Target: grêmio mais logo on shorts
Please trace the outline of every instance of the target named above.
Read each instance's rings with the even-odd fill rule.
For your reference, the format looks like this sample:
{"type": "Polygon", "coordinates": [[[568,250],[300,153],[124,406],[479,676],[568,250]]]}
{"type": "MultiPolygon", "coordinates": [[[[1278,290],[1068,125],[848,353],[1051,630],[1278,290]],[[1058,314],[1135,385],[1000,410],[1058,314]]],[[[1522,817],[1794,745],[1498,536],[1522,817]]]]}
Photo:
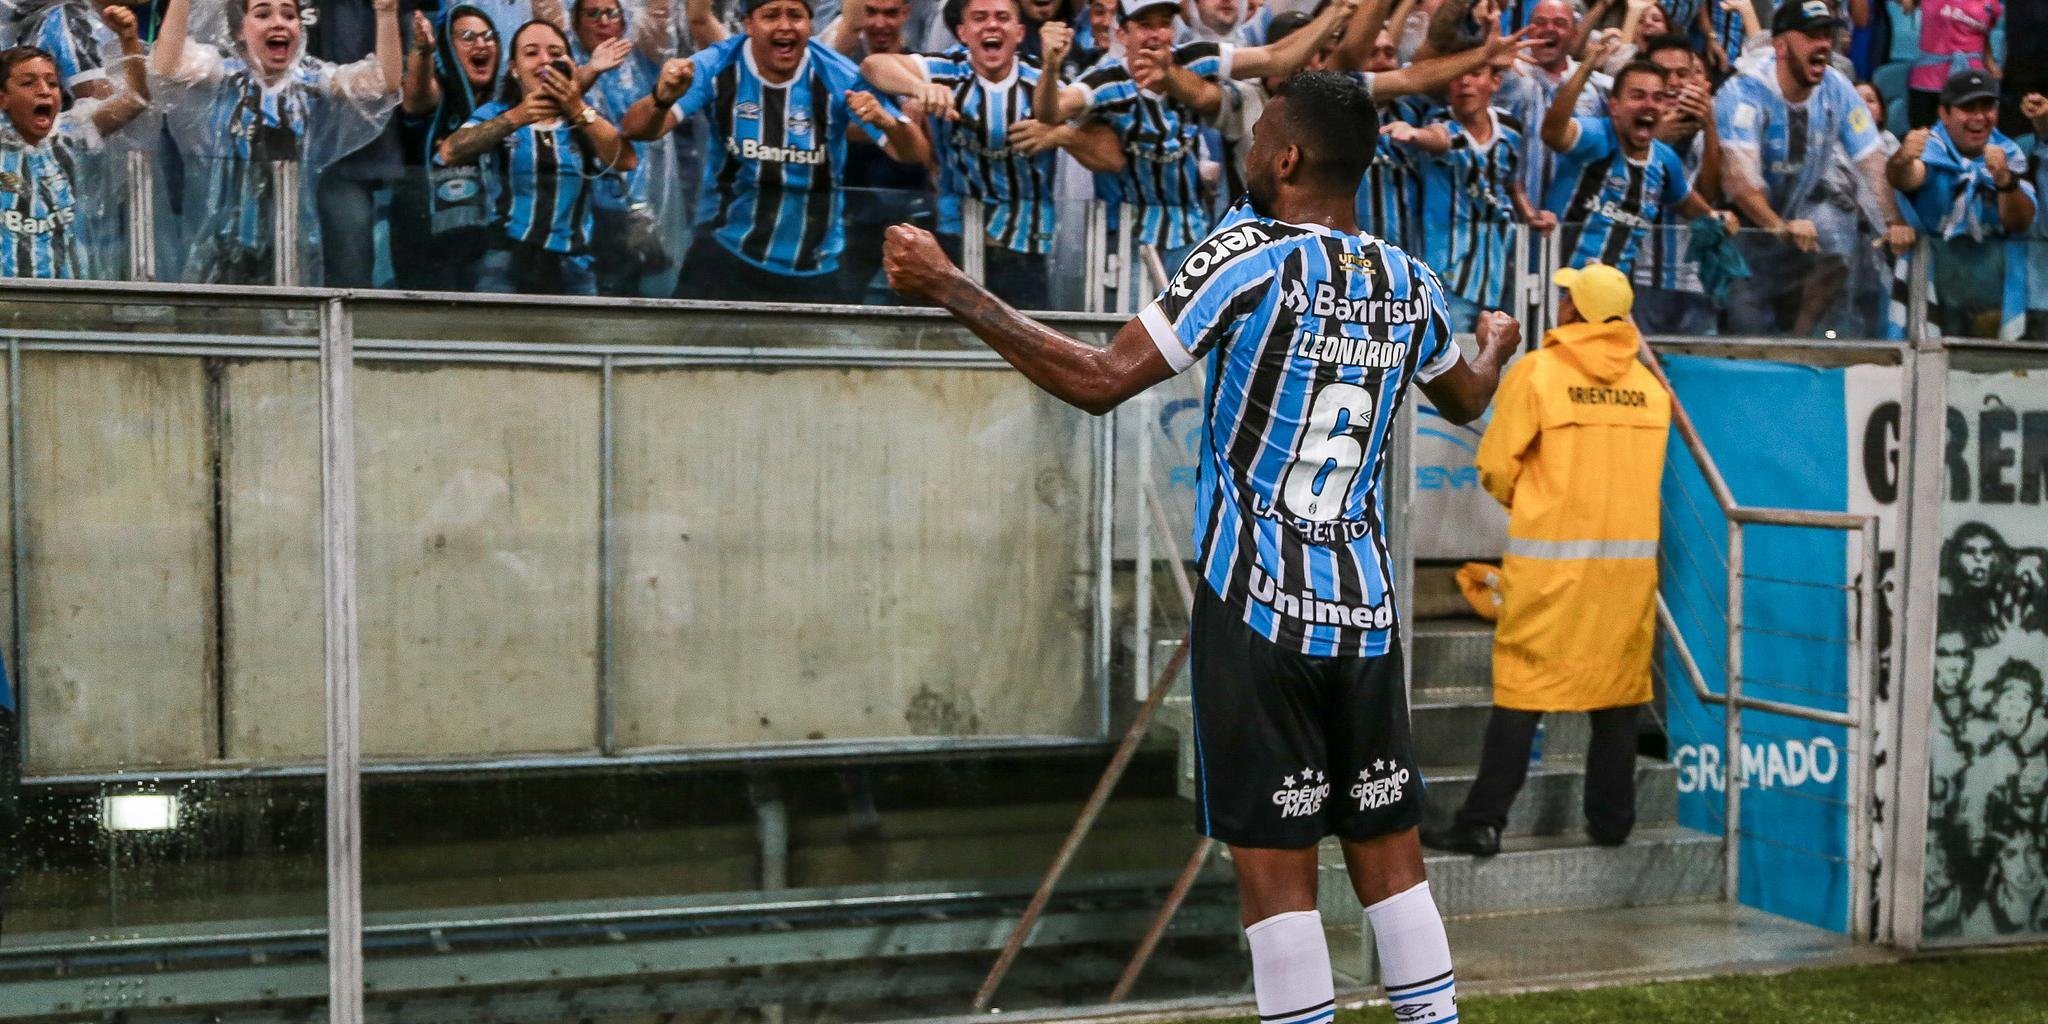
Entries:
{"type": "Polygon", "coordinates": [[[1304,817],[1316,814],[1332,790],[1326,774],[1311,767],[1306,767],[1296,774],[1287,776],[1271,796],[1272,802],[1279,807],[1281,817],[1304,817]]]}
{"type": "Polygon", "coordinates": [[[1361,811],[1388,807],[1403,798],[1406,784],[1411,780],[1410,770],[1394,762],[1376,760],[1371,767],[1359,770],[1357,783],[1350,788],[1350,796],[1358,800],[1358,807],[1361,811]]]}

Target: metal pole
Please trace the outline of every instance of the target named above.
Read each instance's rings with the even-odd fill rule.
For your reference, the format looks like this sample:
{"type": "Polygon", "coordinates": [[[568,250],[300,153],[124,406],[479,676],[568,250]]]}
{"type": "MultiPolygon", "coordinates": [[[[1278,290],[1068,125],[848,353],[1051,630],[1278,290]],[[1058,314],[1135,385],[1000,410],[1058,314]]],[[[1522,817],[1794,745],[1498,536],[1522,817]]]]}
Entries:
{"type": "Polygon", "coordinates": [[[1134,245],[1134,219],[1127,205],[1119,210],[1119,225],[1116,235],[1116,253],[1111,269],[1112,279],[1117,295],[1117,301],[1114,312],[1135,313],[1137,308],[1135,298],[1138,289],[1136,280],[1143,272],[1133,265],[1133,261],[1137,258],[1134,245]]]}
{"type": "Polygon", "coordinates": [[[985,255],[986,250],[985,211],[981,203],[973,198],[962,198],[962,271],[977,284],[986,284],[985,255]]]}
{"type": "Polygon", "coordinates": [[[1740,853],[1740,796],[1743,782],[1741,732],[1742,557],[1743,553],[1743,526],[1738,522],[1730,522],[1728,529],[1728,609],[1726,665],[1726,691],[1724,751],[1724,899],[1731,904],[1739,903],[1740,853]]]}
{"type": "Polygon", "coordinates": [[[1933,652],[1937,636],[1938,586],[1943,510],[1949,357],[1939,340],[1922,337],[1907,354],[1907,391],[1903,429],[1906,486],[1901,489],[1902,536],[1898,593],[1902,595],[1893,678],[1895,785],[1891,801],[1888,920],[1883,932],[1890,943],[1911,951],[1920,946],[1923,924],[1932,691],[1926,681],[1934,678],[1933,652]]]}
{"type": "Polygon", "coordinates": [[[1118,415],[1113,411],[1096,419],[1095,430],[1096,464],[1098,468],[1097,551],[1095,609],[1095,678],[1098,701],[1099,734],[1106,738],[1111,728],[1113,625],[1113,540],[1115,509],[1115,434],[1118,415]]]}
{"type": "Polygon", "coordinates": [[[617,753],[616,726],[614,599],[614,503],[615,440],[614,357],[608,353],[601,359],[600,378],[598,591],[597,745],[600,752],[609,756],[617,753]]]}
{"type": "Polygon", "coordinates": [[[333,298],[324,304],[320,341],[322,509],[325,597],[326,778],[328,914],[329,1023],[361,1024],[363,1011],[361,889],[360,719],[356,569],[356,512],[353,389],[353,343],[351,310],[343,299],[333,298]]]}
{"type": "Polygon", "coordinates": [[[1878,621],[1877,587],[1879,527],[1873,515],[1859,532],[1862,548],[1860,563],[1858,662],[1849,680],[1848,709],[1856,723],[1848,732],[1849,758],[1855,774],[1851,776],[1850,852],[1851,886],[1851,930],[1858,942],[1870,939],[1874,879],[1869,875],[1875,840],[1871,832],[1874,735],[1870,704],[1876,678],[1878,621]]]}
{"type": "Polygon", "coordinates": [[[1084,295],[1084,312],[1099,313],[1105,309],[1106,257],[1106,206],[1102,200],[1090,200],[1086,207],[1086,224],[1084,261],[1086,268],[1084,295]]]}
{"type": "Polygon", "coordinates": [[[23,769],[30,763],[31,735],[28,725],[29,687],[24,580],[29,567],[25,506],[26,495],[23,445],[25,415],[22,406],[22,365],[18,337],[8,338],[8,475],[11,546],[11,568],[10,591],[12,610],[11,630],[17,747],[23,769]]]}
{"type": "Polygon", "coordinates": [[[972,1009],[978,1013],[985,1010],[1043,912],[1061,877],[1072,861],[1142,741],[1151,722],[1187,658],[1189,646],[1185,641],[1164,665],[1153,686],[1062,845],[973,1000],[972,1009]]]}
{"type": "Polygon", "coordinates": [[[1386,489],[1380,496],[1382,503],[1391,505],[1390,514],[1382,514],[1391,559],[1396,573],[1393,594],[1386,597],[1395,602],[1399,640],[1401,644],[1404,693],[1412,705],[1412,681],[1414,672],[1413,617],[1416,561],[1412,530],[1408,526],[1412,512],[1414,439],[1417,422],[1412,411],[1414,403],[1410,402],[1397,411],[1394,421],[1386,426],[1388,440],[1392,440],[1381,483],[1386,489]]]}
{"type": "Polygon", "coordinates": [[[300,203],[300,165],[294,160],[277,160],[270,164],[273,189],[273,284],[286,287],[299,285],[298,251],[300,203]]]}
{"type": "Polygon", "coordinates": [[[1133,525],[1135,538],[1133,679],[1135,697],[1142,699],[1142,688],[1150,677],[1151,654],[1153,565],[1152,534],[1148,505],[1152,467],[1153,425],[1157,403],[1157,397],[1147,392],[1135,403],[1138,420],[1135,479],[1140,486],[1134,487],[1137,516],[1133,525]]]}
{"type": "Polygon", "coordinates": [[[1111,1004],[1122,1002],[1134,987],[1170,923],[1187,896],[1214,849],[1215,841],[1205,836],[1200,841],[1177,878],[1162,907],[1143,937],[1107,1000],[1111,1004]]]}
{"type": "Polygon", "coordinates": [[[128,202],[127,231],[128,252],[127,279],[133,281],[154,281],[156,277],[155,245],[154,166],[146,152],[129,150],[125,155],[128,202]]]}

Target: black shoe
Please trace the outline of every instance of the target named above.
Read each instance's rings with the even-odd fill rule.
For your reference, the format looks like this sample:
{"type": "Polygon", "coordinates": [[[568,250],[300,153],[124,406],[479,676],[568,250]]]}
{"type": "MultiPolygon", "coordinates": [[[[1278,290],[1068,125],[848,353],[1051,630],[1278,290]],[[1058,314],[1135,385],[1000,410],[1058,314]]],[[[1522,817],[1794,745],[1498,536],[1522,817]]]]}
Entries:
{"type": "Polygon", "coordinates": [[[1496,827],[1474,824],[1454,824],[1441,828],[1426,828],[1420,831],[1420,839],[1423,845],[1432,849],[1488,857],[1498,853],[1500,848],[1500,831],[1496,827]]]}
{"type": "Polygon", "coordinates": [[[1588,838],[1597,846],[1606,847],[1619,847],[1625,845],[1628,833],[1624,832],[1618,835],[1605,835],[1594,832],[1589,829],[1587,833],[1588,838]]]}

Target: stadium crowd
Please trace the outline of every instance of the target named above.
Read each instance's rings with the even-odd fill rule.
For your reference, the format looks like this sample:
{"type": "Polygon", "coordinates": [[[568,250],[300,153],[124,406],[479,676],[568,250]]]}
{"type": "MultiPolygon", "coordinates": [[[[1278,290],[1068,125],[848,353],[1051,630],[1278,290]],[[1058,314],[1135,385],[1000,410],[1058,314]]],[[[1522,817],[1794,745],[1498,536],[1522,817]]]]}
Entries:
{"type": "Polygon", "coordinates": [[[1106,200],[1112,230],[1156,247],[1171,268],[1240,192],[1250,130],[1278,82],[1303,67],[1349,71],[1380,107],[1383,146],[1358,192],[1360,226],[1427,259],[1468,329],[1480,310],[1508,304],[1519,236],[1554,240],[1562,264],[1608,263],[1634,278],[1639,322],[1650,332],[1876,336],[1902,327],[1905,259],[1920,237],[1933,243],[1931,317],[1947,335],[2048,337],[2048,219],[2035,214],[2048,151],[2048,4],[1973,0],[1593,0],[1202,0],[326,0],[317,8],[278,0],[1,0],[0,276],[129,277],[130,224],[151,224],[156,279],[243,284],[273,282],[279,239],[297,239],[301,283],[445,290],[788,301],[890,302],[879,268],[882,228],[905,220],[933,227],[958,259],[966,231],[978,231],[984,276],[1001,296],[1027,308],[1055,305],[1054,253],[1091,200],[1106,200]],[[130,217],[135,175],[157,199],[151,220],[130,217]]]}

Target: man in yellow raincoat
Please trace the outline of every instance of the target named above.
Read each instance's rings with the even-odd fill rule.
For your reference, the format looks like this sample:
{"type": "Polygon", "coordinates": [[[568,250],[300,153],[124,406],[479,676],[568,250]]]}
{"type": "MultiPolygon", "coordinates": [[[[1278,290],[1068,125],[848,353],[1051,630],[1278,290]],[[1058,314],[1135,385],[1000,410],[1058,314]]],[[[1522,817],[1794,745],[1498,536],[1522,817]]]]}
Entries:
{"type": "Polygon", "coordinates": [[[1596,263],[1556,272],[1555,282],[1564,289],[1557,328],[1546,334],[1541,349],[1520,359],[1505,375],[1476,461],[1483,486],[1510,511],[1509,540],[1500,575],[1501,601],[1493,657],[1494,697],[1477,779],[1450,827],[1423,831],[1426,846],[1487,856],[1496,852],[1509,809],[1524,781],[1536,726],[1545,712],[1589,712],[1593,730],[1585,766],[1584,807],[1589,838],[1603,845],[1621,845],[1633,826],[1637,710],[1650,700],[1660,483],[1670,418],[1670,397],[1638,357],[1640,335],[1629,319],[1634,297],[1628,279],[1614,268],[1596,263]]]}

